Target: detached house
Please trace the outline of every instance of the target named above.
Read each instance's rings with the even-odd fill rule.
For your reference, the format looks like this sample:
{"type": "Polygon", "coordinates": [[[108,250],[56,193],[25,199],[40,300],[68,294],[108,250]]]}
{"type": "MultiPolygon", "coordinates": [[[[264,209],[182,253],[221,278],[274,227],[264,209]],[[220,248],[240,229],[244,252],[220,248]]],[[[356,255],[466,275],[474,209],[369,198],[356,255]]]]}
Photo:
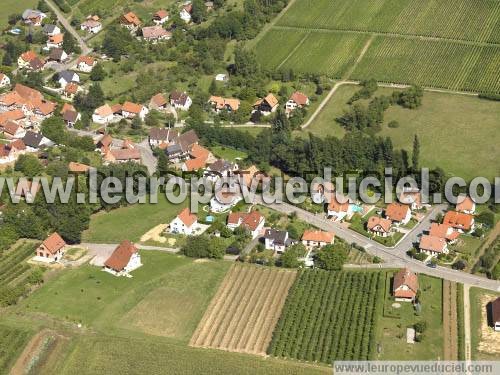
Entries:
{"type": "Polygon", "coordinates": [[[149,133],[148,139],[150,147],[155,148],[153,147],[158,147],[162,144],[169,144],[178,138],[178,131],[168,128],[150,128],[149,133]]]}
{"type": "Polygon", "coordinates": [[[96,34],[102,30],[102,25],[100,21],[99,23],[99,17],[95,16],[89,16],[80,26],[81,30],[85,31],[89,33],[96,34]]]}
{"type": "Polygon", "coordinates": [[[157,25],[161,25],[168,21],[169,17],[169,12],[163,9],[159,9],[153,16],[152,21],[157,25]]]}
{"type": "Polygon", "coordinates": [[[42,242],[42,243],[35,251],[35,260],[50,263],[59,261],[64,256],[65,250],[67,244],[57,232],[54,232],[42,242]]]}
{"type": "Polygon", "coordinates": [[[399,202],[410,207],[411,210],[418,210],[423,208],[421,193],[418,189],[410,189],[402,192],[399,197],[399,202]]]}
{"type": "Polygon", "coordinates": [[[227,227],[232,230],[236,229],[236,228],[241,226],[249,231],[253,239],[258,237],[262,231],[265,223],[265,217],[255,210],[249,213],[241,212],[229,213],[227,221],[227,227]]]}
{"type": "Polygon", "coordinates": [[[304,94],[302,92],[296,91],[291,95],[289,99],[286,103],[285,106],[287,113],[289,113],[293,111],[298,108],[302,108],[309,105],[310,103],[309,98],[304,94]]]}
{"type": "Polygon", "coordinates": [[[432,223],[430,228],[429,235],[432,236],[441,238],[445,239],[450,243],[452,243],[456,241],[456,240],[460,235],[460,233],[454,230],[451,226],[446,224],[432,223]]]}
{"type": "Polygon", "coordinates": [[[254,109],[261,112],[262,114],[267,115],[268,115],[276,111],[279,106],[279,102],[277,98],[271,93],[269,93],[265,98],[257,100],[254,104],[254,109]]]}
{"type": "Polygon", "coordinates": [[[50,140],[42,135],[41,133],[37,133],[32,131],[27,131],[25,135],[22,140],[27,147],[27,151],[31,151],[30,152],[39,150],[40,148],[53,146],[51,145],[55,144],[50,140]]]}
{"type": "Polygon", "coordinates": [[[121,16],[120,21],[121,25],[131,31],[136,31],[141,23],[140,19],[133,12],[129,12],[121,16]]]}
{"type": "Polygon", "coordinates": [[[78,74],[74,72],[67,70],[65,70],[58,73],[57,80],[61,87],[61,88],[65,88],[69,83],[78,83],[80,82],[80,78],[78,74]]]}
{"type": "Polygon", "coordinates": [[[96,66],[97,62],[93,57],[83,55],[78,58],[76,66],[78,70],[83,72],[90,73],[95,66],[96,66]]]}
{"type": "Polygon", "coordinates": [[[113,252],[111,256],[105,261],[104,266],[104,270],[116,276],[127,276],[132,271],[142,266],[141,259],[140,255],[136,246],[128,240],[123,240],[117,247],[113,252]]]}
{"type": "Polygon", "coordinates": [[[391,220],[382,218],[378,216],[371,216],[367,223],[367,230],[375,236],[383,237],[387,237],[392,235],[391,228],[392,224],[391,220]]]}
{"type": "Polygon", "coordinates": [[[183,5],[179,14],[180,18],[186,23],[190,23],[192,18],[191,16],[193,8],[193,5],[190,3],[183,5]]]}
{"type": "Polygon", "coordinates": [[[57,25],[47,24],[43,26],[43,32],[48,36],[53,36],[59,34],[61,34],[61,30],[57,25]]]}
{"type": "Polygon", "coordinates": [[[18,67],[21,69],[26,68],[30,69],[30,63],[37,58],[38,58],[38,55],[33,51],[27,51],[23,53],[18,57],[18,67]]]}
{"type": "Polygon", "coordinates": [[[335,235],[331,232],[327,232],[316,230],[306,230],[303,234],[301,240],[304,246],[309,250],[316,248],[320,248],[327,245],[333,244],[335,235]]]}
{"type": "Polygon", "coordinates": [[[287,231],[278,230],[274,229],[266,229],[264,235],[265,248],[268,250],[272,250],[279,254],[285,252],[286,248],[292,245],[294,241],[290,239],[287,231]]]}
{"type": "Polygon", "coordinates": [[[161,111],[166,109],[168,102],[167,100],[162,93],[158,93],[151,98],[149,104],[149,109],[152,110],[156,110],[161,111]]]}
{"type": "Polygon", "coordinates": [[[141,118],[141,120],[144,120],[145,116],[149,113],[149,111],[147,107],[140,104],[133,103],[127,101],[122,105],[121,112],[123,117],[131,119],[136,117],[137,116],[141,118]]]}
{"type": "Polygon", "coordinates": [[[5,138],[10,139],[19,139],[23,138],[26,133],[25,129],[23,127],[16,123],[12,121],[7,121],[4,125],[0,125],[0,129],[2,130],[5,137],[5,138]]]}
{"type": "Polygon", "coordinates": [[[463,197],[465,196],[460,196],[456,206],[456,211],[471,215],[473,215],[475,211],[476,205],[474,201],[469,196],[463,197]]]}
{"type": "Polygon", "coordinates": [[[225,98],[217,96],[211,96],[209,100],[209,102],[212,107],[213,111],[217,113],[223,110],[225,110],[229,112],[234,112],[238,110],[240,105],[240,101],[238,99],[232,98],[225,98]]]}
{"type": "Polygon", "coordinates": [[[449,211],[444,215],[443,223],[452,227],[457,231],[463,233],[468,232],[474,229],[474,216],[460,212],[453,211],[449,211]]]}
{"type": "Polygon", "coordinates": [[[28,9],[27,9],[22,13],[22,17],[23,21],[27,24],[30,24],[34,26],[41,26],[42,22],[47,16],[46,14],[38,10],[28,9]]]}
{"type": "Polygon", "coordinates": [[[170,103],[174,108],[179,109],[183,111],[188,111],[192,104],[192,99],[185,92],[173,91],[170,94],[170,103]]]}
{"type": "Polygon", "coordinates": [[[190,211],[189,208],[185,208],[170,222],[170,231],[171,233],[187,235],[193,235],[197,227],[197,216],[190,211]]]}
{"type": "Polygon", "coordinates": [[[63,44],[64,34],[60,33],[60,34],[51,35],[48,39],[46,45],[48,49],[55,48],[61,48],[63,44]]]}
{"type": "Polygon", "coordinates": [[[328,217],[329,217],[335,221],[341,221],[352,214],[352,210],[351,210],[348,198],[340,194],[334,194],[330,197],[330,201],[328,204],[327,209],[327,213],[328,217]]]}
{"type": "Polygon", "coordinates": [[[396,301],[402,301],[411,302],[415,300],[419,287],[418,278],[416,274],[412,272],[407,268],[402,269],[394,275],[393,284],[393,295],[396,301]]]}
{"type": "Polygon", "coordinates": [[[111,108],[108,104],[104,104],[104,105],[95,109],[93,114],[92,117],[92,121],[99,124],[108,124],[112,122],[113,122],[114,118],[113,112],[111,108]]]}
{"type": "Polygon", "coordinates": [[[17,139],[7,144],[0,144],[0,164],[7,164],[12,163],[16,161],[18,157],[26,152],[26,146],[21,139],[17,139]]]}
{"type": "Polygon", "coordinates": [[[73,128],[77,122],[81,119],[81,114],[78,112],[74,110],[68,110],[63,113],[63,119],[65,123],[68,128],[73,128]]]}
{"type": "Polygon", "coordinates": [[[52,48],[49,55],[49,61],[55,61],[60,63],[66,61],[68,58],[68,56],[66,52],[61,48],[52,48]]]}
{"type": "Polygon", "coordinates": [[[433,256],[438,255],[442,253],[446,254],[448,251],[446,239],[440,237],[429,235],[423,235],[420,240],[419,247],[420,251],[433,256]]]}
{"type": "Polygon", "coordinates": [[[233,176],[239,169],[238,164],[230,162],[223,159],[219,159],[208,166],[205,172],[205,175],[209,181],[215,182],[217,179],[227,177],[233,176]]]}
{"type": "Polygon", "coordinates": [[[172,38],[172,33],[166,30],[161,26],[157,25],[158,26],[153,26],[143,27],[142,29],[142,33],[143,39],[147,41],[156,42],[162,40],[168,40],[172,38]]]}
{"type": "Polygon", "coordinates": [[[0,88],[7,87],[5,86],[10,86],[10,78],[6,75],[2,73],[0,73],[0,88]]]}
{"type": "Polygon", "coordinates": [[[385,215],[387,219],[391,220],[395,225],[406,225],[410,221],[411,217],[411,211],[409,206],[404,204],[396,203],[392,203],[387,206],[385,211],[385,215]]]}

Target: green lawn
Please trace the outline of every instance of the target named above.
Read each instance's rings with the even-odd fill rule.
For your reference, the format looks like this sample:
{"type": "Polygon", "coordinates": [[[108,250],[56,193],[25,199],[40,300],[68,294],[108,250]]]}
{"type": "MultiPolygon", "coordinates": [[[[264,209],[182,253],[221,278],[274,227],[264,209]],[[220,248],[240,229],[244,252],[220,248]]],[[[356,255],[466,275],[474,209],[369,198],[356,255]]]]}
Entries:
{"type": "Polygon", "coordinates": [[[211,147],[211,150],[214,155],[218,158],[224,159],[228,161],[234,161],[238,159],[244,159],[248,156],[245,152],[241,151],[231,148],[223,146],[213,146],[215,147],[211,147]]]}
{"type": "Polygon", "coordinates": [[[500,293],[496,293],[482,289],[473,287],[474,288],[470,288],[470,301],[471,335],[472,360],[498,360],[498,355],[491,354],[479,351],[478,346],[482,339],[481,334],[481,321],[483,313],[484,313],[481,301],[482,296],[487,295],[491,301],[500,295],[500,293]]]}
{"type": "MultiPolygon", "coordinates": [[[[397,106],[393,106],[386,111],[382,130],[378,135],[391,137],[396,148],[403,148],[411,152],[414,135],[418,134],[421,145],[421,165],[432,168],[439,166],[449,173],[469,180],[479,175],[491,178],[500,173],[500,169],[498,165],[498,144],[500,144],[500,133],[498,129],[498,118],[500,118],[500,105],[496,102],[481,100],[475,97],[431,92],[425,92],[422,107],[416,110],[410,110],[397,106]],[[400,123],[400,128],[388,128],[387,124],[391,121],[396,121],[400,123]]],[[[345,132],[334,120],[348,108],[346,101],[360,88],[351,85],[340,87],[326,107],[307,130],[318,136],[334,135],[342,138],[345,132]]],[[[390,95],[395,89],[379,88],[375,95],[390,95]]]]}
{"type": "Polygon", "coordinates": [[[420,316],[416,316],[415,312],[411,303],[399,302],[401,307],[397,309],[391,308],[392,303],[394,303],[390,288],[389,276],[387,279],[384,300],[384,308],[385,312],[379,317],[377,329],[378,328],[377,341],[381,346],[381,353],[377,355],[376,359],[383,360],[434,360],[443,358],[442,303],[442,280],[424,275],[419,275],[419,285],[421,292],[421,297],[422,309],[420,316]],[[420,321],[425,321],[427,325],[422,342],[413,344],[406,344],[406,328],[420,321]]]}
{"type": "Polygon", "coordinates": [[[158,200],[158,204],[145,203],[147,204],[136,204],[129,206],[120,208],[107,212],[103,211],[96,214],[91,217],[89,229],[82,234],[82,242],[112,243],[116,243],[126,239],[137,242],[143,234],[157,225],[164,223],[168,223],[188,204],[187,200],[178,206],[167,201],[164,194],[159,194],[158,200]]]}
{"type": "Polygon", "coordinates": [[[0,13],[0,30],[8,26],[8,16],[12,14],[21,14],[25,9],[30,8],[35,9],[38,2],[37,0],[25,0],[21,1],[15,0],[2,0],[1,4],[2,6],[2,10],[0,13]]]}

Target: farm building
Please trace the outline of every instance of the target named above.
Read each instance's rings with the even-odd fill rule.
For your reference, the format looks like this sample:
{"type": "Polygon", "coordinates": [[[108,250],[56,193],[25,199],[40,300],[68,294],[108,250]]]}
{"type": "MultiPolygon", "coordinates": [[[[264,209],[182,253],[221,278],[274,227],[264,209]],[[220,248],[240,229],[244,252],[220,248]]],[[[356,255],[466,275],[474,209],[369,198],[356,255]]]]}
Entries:
{"type": "Polygon", "coordinates": [[[396,301],[407,301],[409,302],[414,301],[419,288],[418,279],[417,275],[409,270],[408,268],[404,268],[399,271],[394,275],[393,282],[393,295],[396,301]]]}
{"type": "Polygon", "coordinates": [[[59,261],[63,256],[65,251],[66,243],[58,233],[54,232],[42,242],[42,244],[37,248],[35,252],[35,256],[34,260],[44,262],[50,263],[59,261]]]}
{"type": "Polygon", "coordinates": [[[128,240],[123,240],[117,247],[113,252],[109,258],[105,261],[104,266],[104,270],[116,276],[128,276],[130,272],[142,266],[141,259],[140,255],[136,246],[128,240]]]}

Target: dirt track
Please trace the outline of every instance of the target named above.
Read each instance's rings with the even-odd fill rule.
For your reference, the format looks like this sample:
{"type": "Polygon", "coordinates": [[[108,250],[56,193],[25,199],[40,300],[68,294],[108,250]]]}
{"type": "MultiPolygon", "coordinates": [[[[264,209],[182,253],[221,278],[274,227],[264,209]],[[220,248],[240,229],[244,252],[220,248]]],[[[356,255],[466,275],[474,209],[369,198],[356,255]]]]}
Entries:
{"type": "Polygon", "coordinates": [[[444,341],[444,360],[458,360],[458,345],[457,338],[458,334],[457,319],[457,284],[446,280],[443,283],[443,319],[444,341]]]}

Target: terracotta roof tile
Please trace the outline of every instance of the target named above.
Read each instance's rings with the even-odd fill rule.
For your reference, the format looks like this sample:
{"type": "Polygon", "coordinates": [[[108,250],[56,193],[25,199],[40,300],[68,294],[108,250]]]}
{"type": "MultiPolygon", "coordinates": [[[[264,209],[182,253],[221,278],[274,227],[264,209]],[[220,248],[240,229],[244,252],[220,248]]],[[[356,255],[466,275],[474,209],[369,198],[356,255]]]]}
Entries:
{"type": "Polygon", "coordinates": [[[332,243],[334,239],[334,234],[335,233],[316,230],[305,230],[302,236],[302,240],[309,241],[323,242],[328,243],[332,243]]]}
{"type": "Polygon", "coordinates": [[[48,237],[44,240],[42,244],[51,254],[55,254],[58,250],[62,249],[66,244],[65,242],[60,235],[56,232],[54,232],[48,237]]]}
{"type": "Polygon", "coordinates": [[[110,268],[118,272],[122,271],[126,267],[130,260],[133,254],[138,251],[134,244],[127,240],[123,240],[117,247],[113,252],[111,256],[107,259],[105,263],[104,263],[106,267],[110,268]]]}

